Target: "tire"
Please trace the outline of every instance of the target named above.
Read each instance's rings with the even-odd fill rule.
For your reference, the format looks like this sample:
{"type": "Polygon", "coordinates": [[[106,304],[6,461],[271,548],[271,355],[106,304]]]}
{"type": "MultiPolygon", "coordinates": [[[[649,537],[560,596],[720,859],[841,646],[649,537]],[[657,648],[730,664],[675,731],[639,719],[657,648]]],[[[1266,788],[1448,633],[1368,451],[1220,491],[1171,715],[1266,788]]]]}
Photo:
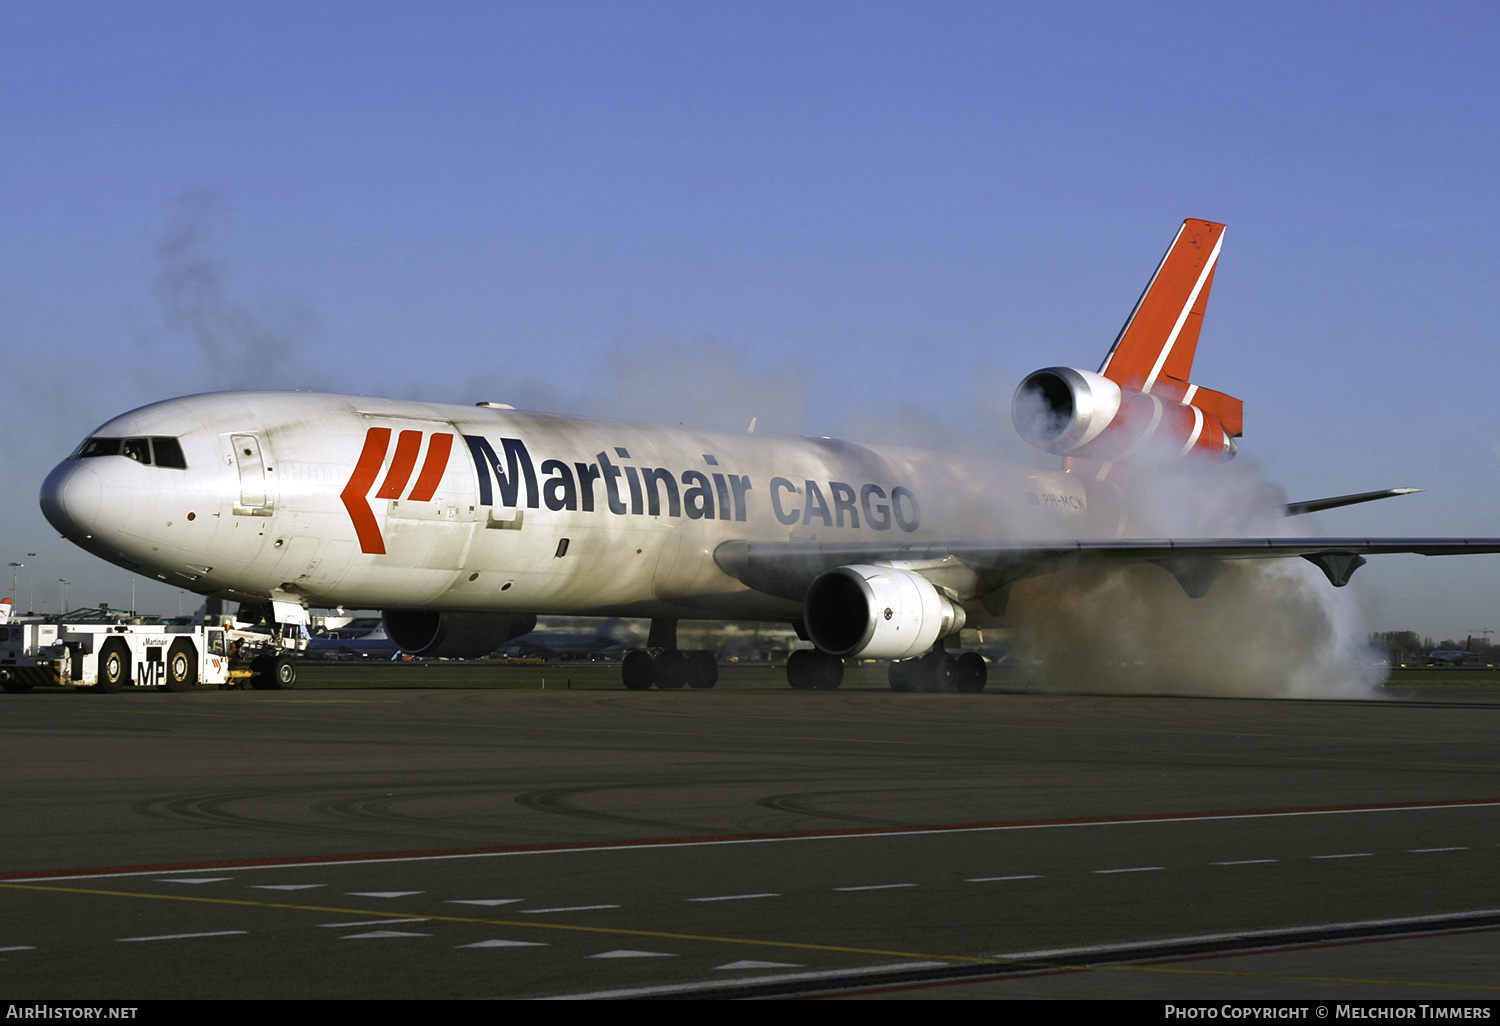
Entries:
{"type": "Polygon", "coordinates": [[[942,693],[956,691],[957,665],[955,658],[944,651],[925,655],[921,660],[922,678],[922,690],[942,693]]]}
{"type": "Polygon", "coordinates": [[[291,657],[284,654],[271,658],[267,677],[269,690],[288,690],[294,688],[297,680],[297,662],[291,657]]]}
{"type": "Polygon", "coordinates": [[[682,689],[688,681],[688,657],[678,649],[663,650],[656,658],[654,665],[654,684],[661,689],[682,689]]]}
{"type": "Polygon", "coordinates": [[[987,682],[987,665],[982,656],[975,652],[965,652],[956,658],[955,687],[960,693],[978,693],[983,691],[987,682]]]}
{"type": "Polygon", "coordinates": [[[841,683],[844,669],[842,659],[817,650],[800,650],[792,653],[788,660],[786,669],[789,685],[797,690],[831,690],[837,688],[841,683]]]}
{"type": "Polygon", "coordinates": [[[791,653],[786,664],[786,673],[789,685],[794,689],[801,690],[809,690],[815,688],[815,672],[811,664],[815,661],[815,652],[808,650],[799,650],[791,653]]]}
{"type": "Polygon", "coordinates": [[[888,669],[888,678],[891,689],[898,692],[910,692],[919,690],[915,682],[917,678],[918,662],[914,660],[900,660],[891,662],[888,669]]]}
{"type": "Polygon", "coordinates": [[[186,638],[178,638],[170,647],[167,659],[164,685],[169,692],[185,692],[191,690],[198,683],[198,653],[195,645],[186,638]]]}
{"type": "Polygon", "coordinates": [[[125,686],[131,683],[130,668],[130,652],[127,644],[119,638],[112,638],[102,645],[98,657],[98,673],[95,690],[104,693],[117,693],[125,686]]]}
{"type": "Polygon", "coordinates": [[[271,657],[262,655],[251,658],[249,665],[252,675],[249,679],[252,688],[258,690],[268,690],[272,687],[269,682],[269,673],[271,657]]]}
{"type": "Polygon", "coordinates": [[[688,654],[687,679],[690,687],[696,689],[709,689],[716,685],[718,677],[718,667],[716,658],[711,652],[697,651],[688,654]]]}
{"type": "Polygon", "coordinates": [[[648,690],[651,686],[653,675],[653,661],[648,651],[634,650],[625,655],[621,664],[621,672],[622,680],[626,688],[632,690],[648,690]]]}

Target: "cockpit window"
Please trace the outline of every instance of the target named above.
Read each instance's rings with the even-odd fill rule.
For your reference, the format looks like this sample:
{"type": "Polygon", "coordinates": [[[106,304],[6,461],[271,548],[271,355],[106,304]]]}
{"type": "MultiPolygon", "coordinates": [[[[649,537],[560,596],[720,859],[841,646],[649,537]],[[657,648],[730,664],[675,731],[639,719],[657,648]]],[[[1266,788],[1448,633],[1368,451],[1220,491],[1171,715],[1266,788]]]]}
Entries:
{"type": "Polygon", "coordinates": [[[173,437],[154,437],[151,440],[156,466],[177,469],[186,469],[187,465],[179,441],[173,437]]]}
{"type": "Polygon", "coordinates": [[[122,441],[121,454],[138,462],[150,465],[151,457],[148,440],[144,438],[129,438],[122,441]]]}
{"type": "Polygon", "coordinates": [[[154,436],[150,438],[118,438],[94,437],[85,441],[77,453],[77,458],[117,455],[122,455],[143,464],[175,469],[186,469],[187,465],[179,440],[169,436],[154,436]]]}
{"type": "Polygon", "coordinates": [[[120,454],[121,439],[115,438],[94,437],[85,441],[77,454],[79,458],[112,455],[120,454]]]}

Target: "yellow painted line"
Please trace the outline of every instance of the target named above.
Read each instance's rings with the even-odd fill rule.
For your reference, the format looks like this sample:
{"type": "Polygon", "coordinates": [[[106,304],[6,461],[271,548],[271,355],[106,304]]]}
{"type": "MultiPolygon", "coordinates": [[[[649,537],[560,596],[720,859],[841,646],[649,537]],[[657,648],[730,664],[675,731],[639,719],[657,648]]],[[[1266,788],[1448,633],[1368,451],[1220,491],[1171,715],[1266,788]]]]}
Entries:
{"type": "MultiPolygon", "coordinates": [[[[1000,965],[1013,964],[994,958],[944,955],[789,941],[781,941],[608,927],[444,915],[415,914],[409,918],[427,921],[527,929],[688,941],[917,959],[1000,965]]],[[[390,909],[375,910],[209,897],[194,895],[174,895],[11,883],[0,883],[0,888],[16,890],[152,900],[265,909],[277,909],[336,915],[369,916],[388,921],[393,916],[390,909]]]]}
{"type": "MultiPolygon", "coordinates": [[[[1097,965],[1013,960],[859,947],[632,929],[445,915],[416,915],[402,918],[436,922],[562,932],[698,942],[896,958],[1003,966],[1020,966],[1044,972],[1125,972],[1370,985],[1388,984],[1396,986],[1500,992],[1500,986],[1487,985],[1315,976],[1194,969],[1155,965],[1097,965]]],[[[389,921],[392,914],[390,909],[375,910],[183,895],[172,895],[26,884],[0,883],[1,889],[168,901],[174,902],[360,916],[389,921]]],[[[1254,957],[1279,953],[1272,950],[1208,954],[1199,958],[1254,957]]],[[[1003,979],[959,981],[943,981],[954,985],[1007,982],[1003,979]]],[[[1424,939],[1420,935],[1370,939],[1374,941],[1424,939]]]]}

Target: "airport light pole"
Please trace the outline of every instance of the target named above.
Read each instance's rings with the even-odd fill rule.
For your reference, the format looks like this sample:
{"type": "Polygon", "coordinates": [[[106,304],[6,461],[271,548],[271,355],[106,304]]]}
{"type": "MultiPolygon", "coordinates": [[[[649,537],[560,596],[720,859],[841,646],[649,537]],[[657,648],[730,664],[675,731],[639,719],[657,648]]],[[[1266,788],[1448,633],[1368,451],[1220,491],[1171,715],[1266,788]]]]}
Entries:
{"type": "MultiPolygon", "coordinates": [[[[27,608],[28,615],[32,614],[35,608],[34,597],[34,577],[35,569],[34,564],[29,567],[28,607],[27,608]]],[[[34,560],[37,553],[27,553],[28,560],[34,560]]]]}
{"type": "MultiPolygon", "coordinates": [[[[26,564],[12,560],[9,564],[12,570],[12,583],[11,596],[13,604],[16,603],[17,575],[19,568],[26,564]]],[[[13,605],[13,612],[16,611],[13,605]]]]}
{"type": "Polygon", "coordinates": [[[66,589],[69,583],[66,579],[59,579],[60,587],[60,603],[59,616],[65,615],[67,611],[66,594],[66,589]]]}

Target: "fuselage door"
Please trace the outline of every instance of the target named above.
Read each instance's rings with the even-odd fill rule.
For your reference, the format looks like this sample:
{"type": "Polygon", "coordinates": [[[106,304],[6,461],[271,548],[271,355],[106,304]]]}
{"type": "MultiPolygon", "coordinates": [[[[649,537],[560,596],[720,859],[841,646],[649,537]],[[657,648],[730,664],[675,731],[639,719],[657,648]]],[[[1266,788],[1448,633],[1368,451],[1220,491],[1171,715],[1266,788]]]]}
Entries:
{"type": "Polygon", "coordinates": [[[234,459],[238,470],[240,489],[240,497],[234,512],[241,516],[270,516],[273,510],[267,486],[267,465],[262,448],[257,436],[248,434],[233,434],[231,438],[234,459]]]}

